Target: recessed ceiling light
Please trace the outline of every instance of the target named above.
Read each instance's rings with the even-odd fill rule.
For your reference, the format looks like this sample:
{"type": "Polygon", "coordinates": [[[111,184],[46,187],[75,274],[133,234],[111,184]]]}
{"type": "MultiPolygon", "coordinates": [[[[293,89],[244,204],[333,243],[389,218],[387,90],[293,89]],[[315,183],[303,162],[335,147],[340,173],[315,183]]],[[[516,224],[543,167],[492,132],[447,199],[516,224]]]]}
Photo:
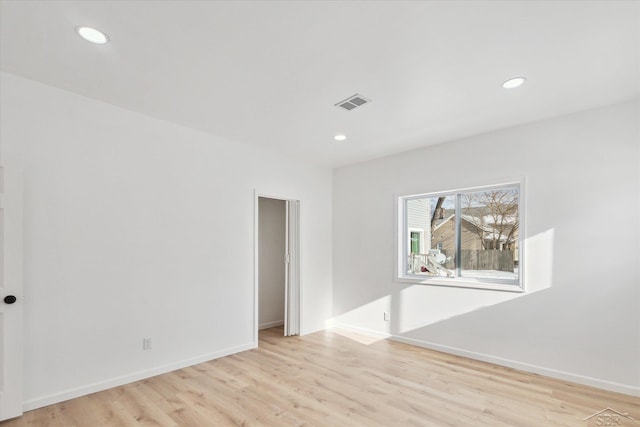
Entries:
{"type": "Polygon", "coordinates": [[[347,139],[346,135],[342,134],[338,134],[334,136],[334,139],[337,141],[343,141],[347,139]]]}
{"type": "Polygon", "coordinates": [[[99,44],[105,44],[109,42],[108,36],[104,33],[94,28],[83,26],[78,26],[75,30],[82,38],[92,43],[99,44]]]}
{"type": "Polygon", "coordinates": [[[502,87],[506,89],[510,89],[518,87],[522,85],[526,80],[526,78],[522,77],[516,77],[510,79],[506,81],[502,84],[502,87]]]}

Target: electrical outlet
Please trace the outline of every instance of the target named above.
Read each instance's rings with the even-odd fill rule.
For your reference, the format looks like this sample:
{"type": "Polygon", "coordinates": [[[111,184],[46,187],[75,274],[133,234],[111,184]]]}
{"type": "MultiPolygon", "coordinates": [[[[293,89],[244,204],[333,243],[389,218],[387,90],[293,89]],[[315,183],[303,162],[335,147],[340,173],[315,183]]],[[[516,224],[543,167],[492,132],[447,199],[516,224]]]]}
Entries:
{"type": "Polygon", "coordinates": [[[388,312],[384,312],[383,315],[384,321],[390,321],[390,313],[388,312]]]}
{"type": "Polygon", "coordinates": [[[150,337],[146,337],[144,338],[143,339],[143,350],[147,350],[151,349],[151,339],[150,337]]]}

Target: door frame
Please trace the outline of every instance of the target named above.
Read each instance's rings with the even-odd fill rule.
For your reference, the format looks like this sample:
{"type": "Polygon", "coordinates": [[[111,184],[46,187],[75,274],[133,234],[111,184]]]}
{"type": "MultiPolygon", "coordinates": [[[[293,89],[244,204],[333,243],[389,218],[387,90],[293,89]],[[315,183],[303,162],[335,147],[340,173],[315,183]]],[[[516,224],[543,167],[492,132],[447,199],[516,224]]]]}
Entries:
{"type": "MultiPolygon", "coordinates": [[[[258,347],[259,315],[259,215],[259,198],[266,198],[287,201],[287,212],[285,229],[288,234],[289,226],[288,202],[298,202],[297,228],[298,232],[298,253],[291,258],[297,262],[297,270],[299,279],[297,282],[297,296],[298,332],[302,335],[303,320],[302,316],[303,310],[303,295],[301,260],[301,241],[302,203],[301,198],[294,195],[287,194],[271,191],[264,191],[256,189],[254,192],[254,322],[253,326],[254,336],[254,347],[258,347]]],[[[285,326],[287,323],[288,310],[285,302],[285,326]]],[[[287,292],[288,282],[285,286],[285,301],[288,299],[287,292]]],[[[288,249],[289,245],[286,241],[286,246],[288,249]]],[[[287,281],[289,280],[287,273],[287,281]]]]}

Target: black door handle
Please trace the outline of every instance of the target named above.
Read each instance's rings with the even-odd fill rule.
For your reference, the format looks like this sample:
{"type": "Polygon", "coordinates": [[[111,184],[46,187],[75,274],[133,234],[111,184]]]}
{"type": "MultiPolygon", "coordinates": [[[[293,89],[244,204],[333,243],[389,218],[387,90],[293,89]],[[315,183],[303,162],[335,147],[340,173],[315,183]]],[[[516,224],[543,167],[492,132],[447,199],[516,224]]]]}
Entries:
{"type": "Polygon", "coordinates": [[[7,304],[12,304],[16,302],[17,298],[13,295],[9,295],[4,298],[4,302],[7,304]]]}

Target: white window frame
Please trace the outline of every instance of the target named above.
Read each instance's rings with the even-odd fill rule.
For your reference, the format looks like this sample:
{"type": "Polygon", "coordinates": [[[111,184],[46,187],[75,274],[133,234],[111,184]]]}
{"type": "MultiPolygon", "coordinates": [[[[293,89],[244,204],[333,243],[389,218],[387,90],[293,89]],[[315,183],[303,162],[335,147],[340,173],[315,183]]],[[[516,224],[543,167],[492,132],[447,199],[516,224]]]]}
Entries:
{"type": "Polygon", "coordinates": [[[411,195],[396,196],[396,214],[397,232],[396,236],[397,248],[396,273],[395,281],[405,283],[493,290],[516,292],[524,292],[524,268],[525,214],[525,190],[524,179],[461,189],[433,192],[411,195]],[[518,219],[519,223],[518,234],[518,278],[513,280],[509,279],[464,277],[460,275],[460,266],[456,265],[454,277],[429,277],[407,273],[407,267],[410,244],[408,237],[411,230],[407,227],[407,217],[406,210],[407,200],[429,197],[456,196],[456,213],[455,217],[456,237],[456,246],[460,245],[460,224],[458,220],[460,207],[459,199],[462,194],[513,187],[518,187],[518,219]]]}

